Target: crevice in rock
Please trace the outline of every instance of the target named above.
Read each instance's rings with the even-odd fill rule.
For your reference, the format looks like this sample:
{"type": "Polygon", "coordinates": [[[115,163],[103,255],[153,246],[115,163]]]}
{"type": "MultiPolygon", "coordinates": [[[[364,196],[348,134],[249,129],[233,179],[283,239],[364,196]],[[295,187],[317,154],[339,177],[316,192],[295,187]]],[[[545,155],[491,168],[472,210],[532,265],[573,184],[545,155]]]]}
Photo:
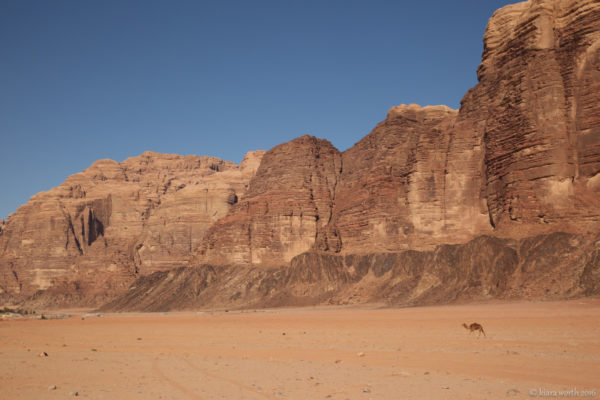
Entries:
{"type": "Polygon", "coordinates": [[[252,264],[253,255],[252,252],[253,247],[252,244],[252,233],[251,228],[252,220],[250,220],[248,224],[247,233],[248,240],[249,258],[249,263],[252,264]]]}
{"type": "Polygon", "coordinates": [[[14,269],[14,266],[11,262],[10,266],[13,277],[14,276],[16,283],[20,285],[20,282],[19,277],[17,273],[14,269]]]}
{"type": "Polygon", "coordinates": [[[163,195],[167,193],[168,190],[171,186],[173,179],[169,179],[163,187],[162,193],[163,195]]]}
{"type": "Polygon", "coordinates": [[[139,250],[143,247],[143,243],[138,243],[138,244],[134,246],[133,257],[134,274],[136,275],[139,274],[141,265],[142,264],[141,255],[139,254],[139,250]]]}
{"type": "MultiPolygon", "coordinates": [[[[74,227],[70,215],[67,215],[68,219],[68,226],[71,234],[73,235],[74,241],[78,250],[80,255],[83,255],[83,251],[80,243],[76,235],[74,227]]],[[[68,245],[68,240],[67,243],[68,245]]]]}
{"type": "Polygon", "coordinates": [[[86,225],[83,214],[80,218],[81,232],[82,242],[86,243],[86,225]]]}
{"type": "Polygon", "coordinates": [[[104,226],[102,222],[95,216],[94,211],[90,209],[88,213],[88,229],[87,242],[89,247],[99,236],[104,236],[104,226]]]}

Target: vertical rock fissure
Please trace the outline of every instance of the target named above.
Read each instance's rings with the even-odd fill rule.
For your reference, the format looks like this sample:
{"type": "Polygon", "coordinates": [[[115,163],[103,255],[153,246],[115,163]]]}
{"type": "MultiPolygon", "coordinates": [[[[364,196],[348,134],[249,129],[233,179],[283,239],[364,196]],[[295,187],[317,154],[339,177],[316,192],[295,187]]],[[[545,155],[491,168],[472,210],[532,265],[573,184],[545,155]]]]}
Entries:
{"type": "Polygon", "coordinates": [[[74,241],[78,250],[81,256],[82,254],[83,256],[83,251],[79,241],[76,235],[72,221],[70,215],[67,215],[68,219],[68,224],[71,234],[73,235],[74,241]]]}
{"type": "Polygon", "coordinates": [[[452,142],[453,135],[452,131],[451,131],[446,149],[444,156],[444,163],[442,189],[442,204],[441,202],[443,224],[444,228],[446,226],[447,218],[446,191],[448,175],[448,162],[450,149],[452,142]]]}
{"type": "Polygon", "coordinates": [[[104,227],[101,221],[97,219],[92,209],[90,209],[88,213],[88,237],[87,235],[88,246],[91,246],[99,236],[104,236],[104,227]]]}

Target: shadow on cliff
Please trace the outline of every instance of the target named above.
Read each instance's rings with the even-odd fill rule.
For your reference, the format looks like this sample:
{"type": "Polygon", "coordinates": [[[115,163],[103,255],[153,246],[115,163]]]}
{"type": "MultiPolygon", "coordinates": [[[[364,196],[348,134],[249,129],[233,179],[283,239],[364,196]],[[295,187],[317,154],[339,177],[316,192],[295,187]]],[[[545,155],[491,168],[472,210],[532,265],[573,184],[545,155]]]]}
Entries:
{"type": "Polygon", "coordinates": [[[489,236],[480,236],[465,244],[437,246],[433,251],[407,251],[395,253],[378,253],[359,255],[336,255],[312,252],[303,253],[293,259],[290,266],[272,269],[237,267],[215,267],[208,265],[180,268],[151,274],[136,280],[125,294],[100,307],[104,311],[160,311],[215,308],[232,309],[329,304],[361,304],[374,302],[397,306],[414,306],[497,299],[525,299],[548,300],[600,295],[600,235],[593,238],[564,233],[554,233],[519,240],[502,239],[489,236]]]}

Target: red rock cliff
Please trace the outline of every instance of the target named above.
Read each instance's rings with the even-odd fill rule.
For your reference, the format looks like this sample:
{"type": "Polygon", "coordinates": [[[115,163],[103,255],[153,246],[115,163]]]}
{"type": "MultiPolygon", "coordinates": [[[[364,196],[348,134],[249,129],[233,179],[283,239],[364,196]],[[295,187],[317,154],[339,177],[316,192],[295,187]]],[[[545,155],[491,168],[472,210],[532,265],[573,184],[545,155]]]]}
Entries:
{"type": "Polygon", "coordinates": [[[217,265],[245,265],[278,266],[287,264],[295,256],[312,248],[318,232],[327,224],[331,217],[334,196],[341,166],[341,154],[328,141],[310,136],[304,136],[277,146],[266,153],[255,176],[251,180],[249,189],[244,199],[233,207],[227,216],[212,226],[199,252],[198,263],[207,263],[217,265]]]}
{"type": "MultiPolygon", "coordinates": [[[[344,302],[364,289],[373,294],[386,292],[369,286],[368,280],[353,287],[367,263],[384,286],[395,282],[386,294],[406,303],[449,300],[457,289],[464,295],[526,297],[597,295],[598,291],[600,202],[600,3],[596,0],[532,0],[500,8],[490,19],[485,35],[482,61],[477,71],[479,83],[464,96],[459,112],[444,106],[400,106],[390,109],[387,118],[352,148],[340,154],[327,140],[305,136],[277,146],[264,155],[260,154],[239,166],[212,158],[146,154],[120,163],[101,161],[51,191],[37,195],[4,223],[0,232],[0,288],[6,292],[27,294],[65,282],[93,285],[97,293],[118,293],[138,274],[188,264],[212,264],[200,277],[203,283],[230,281],[226,274],[236,270],[235,285],[245,285],[253,296],[275,295],[278,283],[293,288],[294,297],[310,294],[318,302],[326,291],[335,290],[338,277],[350,285],[336,302],[344,302]],[[308,279],[311,287],[295,286],[294,279],[327,276],[326,286],[308,279]],[[242,267],[285,267],[276,273],[242,267]],[[265,279],[265,286],[255,294],[255,279],[265,279]],[[403,266],[411,257],[420,258],[414,267],[403,266]],[[539,280],[546,271],[552,272],[547,279],[539,280]],[[387,274],[397,264],[396,276],[387,274]],[[545,293],[531,294],[541,286],[545,293]],[[233,269],[212,267],[238,265],[233,269]]],[[[156,274],[168,294],[170,274],[156,274]]],[[[223,293],[239,300],[237,289],[230,293],[232,283],[228,287],[223,293]]],[[[145,279],[146,286],[157,280],[145,279]]],[[[188,271],[180,274],[183,283],[188,271]]]]}
{"type": "Polygon", "coordinates": [[[386,120],[379,124],[372,132],[350,149],[343,153],[343,169],[336,192],[333,217],[324,234],[327,238],[328,246],[321,246],[321,249],[358,253],[381,251],[397,251],[409,248],[417,249],[432,248],[435,244],[465,242],[475,235],[491,231],[486,211],[479,197],[482,178],[480,162],[472,169],[466,169],[468,155],[463,152],[456,151],[456,138],[448,134],[457,117],[458,112],[444,106],[420,107],[416,105],[402,105],[391,109],[386,120]],[[457,162],[457,158],[463,159],[463,163],[457,162]]]}
{"type": "Polygon", "coordinates": [[[497,11],[490,20],[484,38],[484,52],[478,72],[479,84],[465,96],[461,110],[462,121],[457,124],[457,131],[472,127],[483,140],[485,155],[485,192],[491,221],[494,226],[511,234],[518,230],[539,229],[540,225],[554,225],[543,229],[565,229],[565,224],[580,230],[582,224],[598,221],[600,215],[599,198],[600,143],[600,3],[592,0],[536,0],[507,6],[497,11]]]}
{"type": "Polygon", "coordinates": [[[110,160],[98,161],[81,173],[71,176],[61,185],[47,192],[39,193],[6,220],[0,236],[0,290],[14,294],[29,295],[37,291],[61,284],[82,287],[88,295],[95,291],[100,297],[124,290],[137,275],[187,265],[193,249],[198,246],[209,226],[226,214],[230,206],[242,198],[264,152],[250,152],[240,166],[214,157],[182,156],[147,152],[138,157],[130,158],[120,163],[110,160]]]}
{"type": "Polygon", "coordinates": [[[392,109],[385,120],[363,139],[343,154],[343,171],[336,191],[333,218],[323,233],[329,243],[317,249],[356,253],[430,248],[438,244],[463,243],[480,234],[516,237],[560,231],[578,232],[597,232],[600,218],[600,42],[600,2],[585,0],[535,0],[511,5],[498,10],[490,20],[484,38],[484,52],[478,72],[479,83],[464,96],[459,113],[442,106],[433,107],[401,106],[392,109]]]}

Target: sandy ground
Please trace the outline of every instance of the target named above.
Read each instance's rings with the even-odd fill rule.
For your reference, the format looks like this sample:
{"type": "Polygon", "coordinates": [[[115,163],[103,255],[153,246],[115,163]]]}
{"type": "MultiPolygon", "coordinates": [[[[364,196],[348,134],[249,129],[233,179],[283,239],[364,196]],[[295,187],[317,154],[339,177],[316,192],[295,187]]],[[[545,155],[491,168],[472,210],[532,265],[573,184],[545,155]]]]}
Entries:
{"type": "Polygon", "coordinates": [[[81,398],[107,399],[453,399],[556,398],[600,398],[600,299],[564,302],[463,305],[398,309],[382,309],[374,307],[285,309],[236,312],[201,312],[138,314],[110,314],[82,319],[80,314],[63,320],[13,320],[0,322],[0,399],[49,399],[70,397],[76,391],[81,398]],[[461,323],[480,322],[488,335],[484,338],[463,329],[461,323]],[[562,390],[574,390],[570,396],[560,395],[562,390]]]}

